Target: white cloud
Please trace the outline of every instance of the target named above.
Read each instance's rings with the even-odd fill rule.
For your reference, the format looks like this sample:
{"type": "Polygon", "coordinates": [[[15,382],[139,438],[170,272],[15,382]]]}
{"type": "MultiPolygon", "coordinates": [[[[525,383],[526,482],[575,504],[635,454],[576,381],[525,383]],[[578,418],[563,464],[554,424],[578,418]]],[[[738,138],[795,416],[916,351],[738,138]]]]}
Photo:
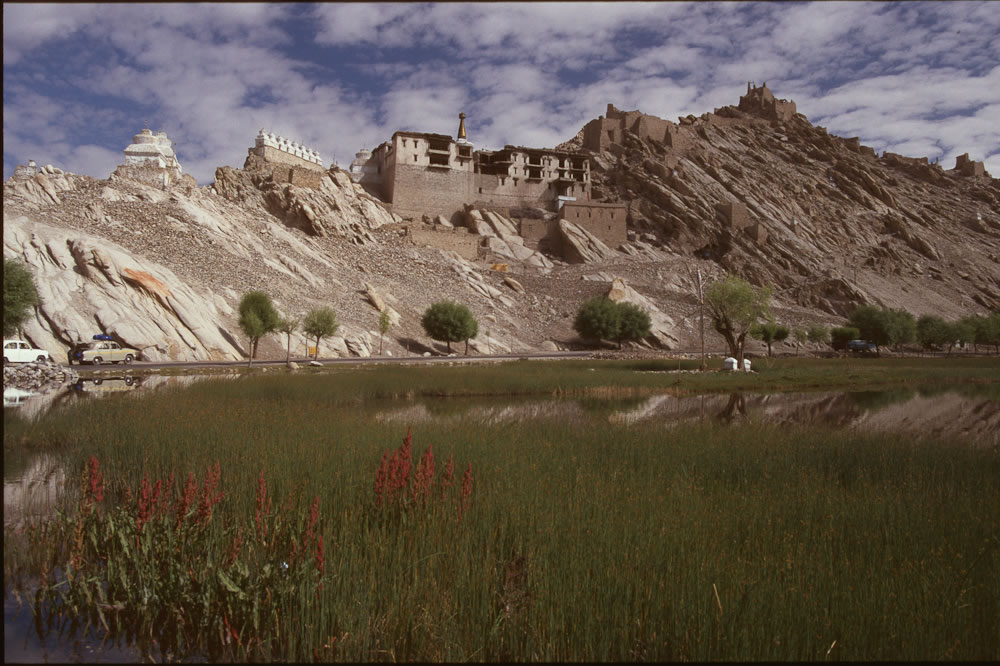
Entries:
{"type": "Polygon", "coordinates": [[[4,104],[5,174],[14,167],[7,162],[50,154],[54,164],[93,164],[93,175],[106,176],[109,157],[120,152],[145,119],[170,134],[184,167],[204,185],[220,164],[240,165],[260,126],[299,140],[345,164],[360,146],[373,147],[400,128],[454,134],[459,110],[467,112],[470,137],[476,144],[554,145],[572,137],[610,103],[670,119],[738,102],[747,80],[766,81],[777,96],[796,100],[799,110],[837,134],[858,135],[869,145],[952,155],[965,152],[995,160],[998,150],[995,120],[1000,102],[1000,14],[988,3],[563,3],[325,4],[308,7],[280,4],[4,5],[4,104]],[[72,62],[49,61],[37,56],[55,45],[79,54],[72,62]]]}

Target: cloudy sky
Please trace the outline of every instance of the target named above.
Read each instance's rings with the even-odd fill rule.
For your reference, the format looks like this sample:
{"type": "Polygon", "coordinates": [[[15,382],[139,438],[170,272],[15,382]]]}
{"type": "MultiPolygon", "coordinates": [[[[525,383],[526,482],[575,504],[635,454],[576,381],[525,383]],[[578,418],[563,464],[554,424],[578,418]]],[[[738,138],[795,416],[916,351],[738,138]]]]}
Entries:
{"type": "Polygon", "coordinates": [[[122,151],[143,126],[168,132],[183,167],[203,185],[212,183],[217,165],[240,167],[261,126],[318,150],[325,161],[347,166],[359,148],[373,148],[399,129],[456,134],[458,112],[466,112],[469,139],[479,147],[498,148],[507,143],[548,148],[573,137],[587,121],[605,113],[607,103],[671,119],[737,103],[749,80],[767,83],[778,97],[792,99],[810,121],[844,137],[857,136],[876,149],[939,160],[951,169],[956,155],[967,152],[1000,178],[1000,10],[990,2],[651,3],[243,4],[3,4],[3,85],[4,179],[28,159],[104,179],[123,161],[122,151]]]}

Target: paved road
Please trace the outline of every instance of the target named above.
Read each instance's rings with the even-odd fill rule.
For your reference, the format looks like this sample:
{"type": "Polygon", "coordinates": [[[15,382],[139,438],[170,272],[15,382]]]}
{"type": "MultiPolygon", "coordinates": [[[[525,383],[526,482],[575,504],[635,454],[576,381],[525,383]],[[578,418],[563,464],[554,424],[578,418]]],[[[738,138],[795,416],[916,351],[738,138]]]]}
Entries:
{"type": "MultiPolygon", "coordinates": [[[[320,358],[318,362],[322,365],[382,363],[428,363],[479,362],[527,359],[548,359],[585,358],[590,356],[592,352],[553,352],[466,356],[457,354],[453,356],[434,356],[376,357],[320,358]]],[[[186,369],[246,366],[247,361],[206,361],[184,362],[137,362],[130,367],[134,369],[160,369],[181,368],[186,369]]],[[[99,366],[89,365],[73,365],[77,372],[84,371],[107,369],[123,370],[129,367],[122,364],[114,365],[104,364],[99,366]]],[[[266,366],[285,366],[285,360],[256,360],[252,363],[255,367],[266,366]]],[[[313,359],[300,357],[290,359],[302,366],[308,365],[313,359]]]]}

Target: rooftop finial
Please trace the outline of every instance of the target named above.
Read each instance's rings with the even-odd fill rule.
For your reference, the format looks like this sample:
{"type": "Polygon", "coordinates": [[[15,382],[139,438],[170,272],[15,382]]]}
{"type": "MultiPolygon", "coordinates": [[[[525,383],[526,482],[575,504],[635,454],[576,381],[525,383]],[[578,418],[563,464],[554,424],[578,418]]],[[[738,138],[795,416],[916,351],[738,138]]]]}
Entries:
{"type": "Polygon", "coordinates": [[[465,123],[464,123],[466,116],[463,111],[459,115],[460,122],[457,137],[458,140],[462,141],[466,140],[466,134],[465,123]]]}

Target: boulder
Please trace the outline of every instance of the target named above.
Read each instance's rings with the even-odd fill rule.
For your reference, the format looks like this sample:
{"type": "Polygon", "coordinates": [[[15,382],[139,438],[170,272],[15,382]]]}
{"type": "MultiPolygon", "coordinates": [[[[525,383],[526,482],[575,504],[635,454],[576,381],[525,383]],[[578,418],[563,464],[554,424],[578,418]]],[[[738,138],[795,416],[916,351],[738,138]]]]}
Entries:
{"type": "Polygon", "coordinates": [[[559,219],[558,225],[564,258],[571,263],[593,263],[606,261],[616,257],[617,253],[595,236],[586,230],[564,219],[559,219]]]}

